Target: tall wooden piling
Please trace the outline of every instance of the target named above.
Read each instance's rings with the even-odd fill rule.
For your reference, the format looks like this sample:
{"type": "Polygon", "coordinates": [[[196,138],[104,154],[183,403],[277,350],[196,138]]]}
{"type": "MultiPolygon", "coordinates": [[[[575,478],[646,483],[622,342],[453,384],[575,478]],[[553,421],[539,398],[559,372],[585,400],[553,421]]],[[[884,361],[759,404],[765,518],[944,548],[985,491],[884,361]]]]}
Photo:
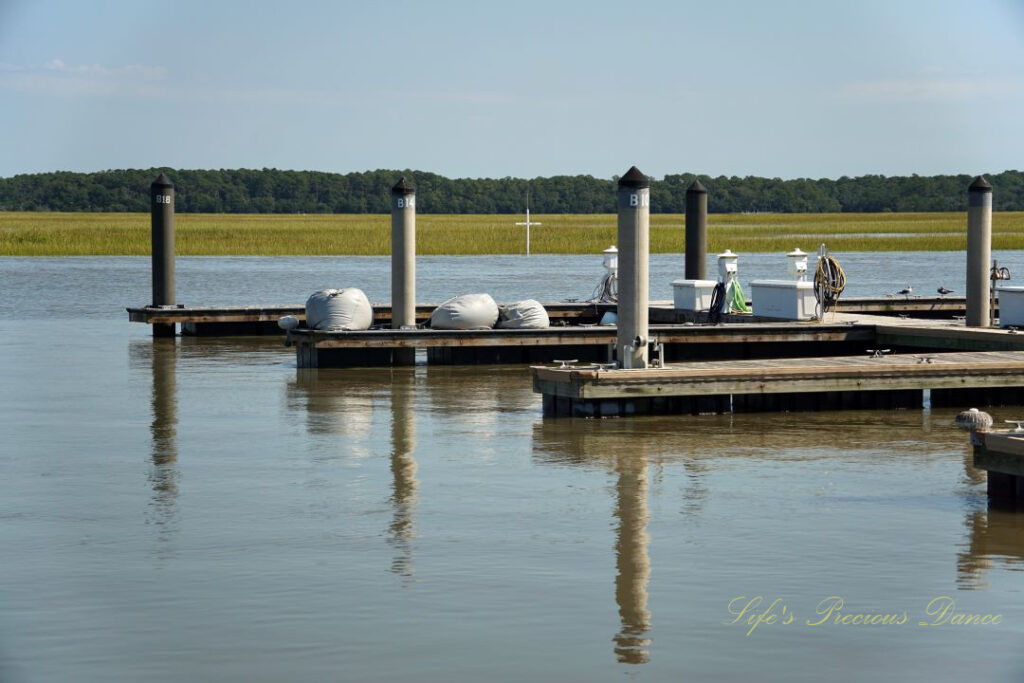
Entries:
{"type": "MultiPolygon", "coordinates": [[[[416,304],[415,224],[416,220],[415,205],[415,188],[403,177],[391,188],[391,262],[392,328],[398,329],[416,326],[415,308],[416,304]]],[[[396,365],[413,365],[415,361],[415,349],[397,349],[393,351],[392,363],[396,365]]]]}
{"type": "MultiPolygon", "coordinates": [[[[152,307],[175,306],[175,248],[174,225],[174,199],[175,195],[173,183],[163,172],[151,183],[151,235],[152,307]]],[[[173,337],[175,333],[175,324],[160,323],[152,325],[154,337],[173,337]]]]}
{"type": "Polygon", "coordinates": [[[648,352],[649,221],[650,179],[634,166],[619,180],[617,198],[618,216],[619,278],[617,351],[619,368],[643,368],[647,366],[648,352]]]}
{"type": "Polygon", "coordinates": [[[706,280],[706,262],[707,248],[706,244],[707,224],[707,190],[696,178],[686,190],[685,217],[685,278],[689,280],[706,280]]]}
{"type": "Polygon", "coordinates": [[[966,325],[974,327],[989,326],[990,318],[990,277],[992,214],[992,187],[982,176],[977,176],[968,188],[967,243],[966,325]]]}

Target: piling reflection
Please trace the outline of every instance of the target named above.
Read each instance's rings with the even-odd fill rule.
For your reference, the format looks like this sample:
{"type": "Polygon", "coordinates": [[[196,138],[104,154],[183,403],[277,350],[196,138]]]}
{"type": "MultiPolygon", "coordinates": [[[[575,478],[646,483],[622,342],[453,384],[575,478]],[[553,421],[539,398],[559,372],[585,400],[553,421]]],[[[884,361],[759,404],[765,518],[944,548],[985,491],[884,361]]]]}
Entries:
{"type": "Polygon", "coordinates": [[[150,426],[152,467],[149,474],[149,479],[153,492],[151,504],[151,521],[162,529],[162,539],[166,541],[166,536],[176,519],[179,471],[177,463],[178,457],[176,436],[178,423],[177,408],[176,368],[178,351],[175,339],[154,339],[151,344],[147,344],[151,351],[152,382],[151,391],[152,420],[150,426]]]}
{"type": "MultiPolygon", "coordinates": [[[[882,458],[898,457],[902,463],[930,463],[951,457],[960,458],[964,435],[952,425],[953,412],[923,416],[918,410],[881,413],[872,410],[837,413],[692,416],[649,416],[630,419],[538,419],[533,426],[533,458],[539,465],[559,467],[578,467],[613,473],[615,484],[615,599],[621,627],[614,637],[614,651],[619,662],[648,663],[658,640],[652,637],[652,612],[657,613],[657,605],[649,605],[648,589],[651,578],[648,495],[659,471],[682,467],[686,472],[681,490],[679,513],[689,526],[704,521],[709,494],[708,475],[716,471],[741,468],[744,459],[803,462],[829,461],[838,458],[870,465],[882,458]],[[837,453],[837,435],[841,430],[842,450],[837,453]]],[[[956,488],[968,491],[977,490],[977,471],[965,460],[966,481],[956,488]]],[[[961,561],[970,564],[980,551],[977,547],[961,561]]],[[[1007,524],[1006,518],[998,517],[994,523],[1007,524]]]]}
{"type": "Polygon", "coordinates": [[[490,366],[483,372],[475,366],[461,366],[427,365],[425,369],[427,394],[431,411],[452,419],[451,425],[473,430],[481,436],[492,436],[498,433],[502,413],[516,410],[533,411],[539,404],[539,397],[533,393],[526,368],[522,366],[490,366]]]}
{"type": "Polygon", "coordinates": [[[385,369],[363,370],[335,369],[300,369],[296,371],[295,381],[289,383],[287,391],[289,408],[293,413],[303,415],[310,434],[342,437],[342,441],[330,441],[331,452],[324,457],[333,457],[342,452],[347,457],[362,458],[372,455],[370,446],[375,404],[385,397],[388,385],[389,371],[385,369]]]}
{"type": "Polygon", "coordinates": [[[964,483],[977,485],[985,483],[987,480],[986,472],[974,466],[974,460],[973,447],[967,443],[964,450],[963,460],[964,474],[964,483]]]}
{"type": "Polygon", "coordinates": [[[391,393],[391,407],[392,411],[390,468],[392,473],[392,495],[390,500],[393,508],[393,518],[389,527],[390,541],[398,552],[392,562],[392,572],[411,579],[414,573],[412,553],[412,542],[416,533],[414,516],[418,495],[417,464],[414,455],[416,444],[416,422],[414,413],[416,376],[414,368],[403,368],[397,367],[392,370],[391,393]]]}
{"type": "Polygon", "coordinates": [[[998,562],[1024,571],[1024,514],[1017,511],[1009,511],[990,509],[971,511],[966,517],[967,537],[964,550],[957,555],[957,582],[960,587],[966,589],[981,589],[987,587],[986,572],[998,562]]]}
{"type": "Polygon", "coordinates": [[[646,455],[640,445],[615,457],[615,468],[617,472],[615,517],[619,520],[615,546],[616,564],[615,594],[621,623],[620,631],[614,636],[615,650],[618,661],[626,663],[639,664],[648,662],[650,641],[648,634],[650,623],[647,588],[651,570],[648,549],[650,538],[647,530],[648,514],[647,498],[648,488],[646,455]]]}
{"type": "Polygon", "coordinates": [[[417,380],[425,374],[423,368],[396,367],[357,369],[298,369],[294,380],[287,385],[288,412],[301,416],[310,435],[330,437],[314,440],[313,457],[322,460],[337,458],[366,458],[379,454],[379,443],[376,436],[381,413],[374,411],[385,406],[390,408],[390,451],[391,493],[388,499],[393,514],[386,531],[387,542],[395,549],[390,571],[406,579],[414,577],[413,544],[416,534],[415,515],[418,499],[417,462],[415,458],[416,434],[417,380]]]}
{"type": "Polygon", "coordinates": [[[646,664],[650,659],[651,612],[648,607],[648,588],[651,572],[648,525],[649,467],[659,465],[669,445],[664,439],[656,438],[658,421],[594,420],[567,419],[558,421],[544,420],[534,426],[534,458],[543,463],[561,465],[569,464],[596,467],[610,471],[616,476],[614,517],[616,521],[614,550],[616,571],[615,582],[615,599],[620,621],[619,631],[613,636],[614,652],[619,663],[646,664]]]}

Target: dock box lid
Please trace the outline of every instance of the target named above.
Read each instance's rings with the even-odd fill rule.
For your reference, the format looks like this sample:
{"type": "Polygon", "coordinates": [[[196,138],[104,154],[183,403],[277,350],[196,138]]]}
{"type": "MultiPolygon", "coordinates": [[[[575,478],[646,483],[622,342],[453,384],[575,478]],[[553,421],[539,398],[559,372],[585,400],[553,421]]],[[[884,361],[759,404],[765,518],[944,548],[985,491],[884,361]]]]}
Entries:
{"type": "Polygon", "coordinates": [[[783,289],[808,290],[813,290],[813,283],[809,281],[783,280],[756,280],[750,282],[750,287],[765,287],[783,289]]]}
{"type": "Polygon", "coordinates": [[[717,281],[713,280],[699,280],[677,279],[672,281],[673,287],[684,287],[682,288],[691,287],[698,288],[703,287],[712,288],[717,285],[717,281]]]}

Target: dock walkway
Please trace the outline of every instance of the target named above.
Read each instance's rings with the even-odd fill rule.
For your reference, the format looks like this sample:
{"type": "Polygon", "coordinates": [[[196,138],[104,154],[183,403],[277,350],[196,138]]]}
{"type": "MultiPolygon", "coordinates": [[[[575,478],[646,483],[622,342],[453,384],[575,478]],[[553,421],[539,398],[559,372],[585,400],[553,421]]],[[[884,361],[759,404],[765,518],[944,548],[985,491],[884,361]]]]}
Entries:
{"type": "MultiPolygon", "coordinates": [[[[129,321],[153,325],[178,325],[184,335],[209,336],[259,335],[264,334],[284,335],[276,323],[279,318],[290,315],[305,321],[305,309],[303,304],[286,305],[200,306],[139,306],[126,308],[129,321]]],[[[965,314],[965,301],[963,297],[918,297],[907,299],[888,297],[854,297],[840,300],[837,308],[840,313],[886,316],[911,315],[915,318],[951,319],[965,314]]],[[[614,303],[567,302],[543,303],[552,321],[595,323],[604,312],[617,310],[614,303]]],[[[687,313],[675,311],[670,301],[651,301],[649,315],[651,323],[672,324],[707,321],[707,313],[687,313]]],[[[374,307],[374,325],[391,325],[391,306],[377,303],[374,307]]],[[[427,322],[436,304],[419,304],[416,308],[416,323],[427,322]]]]}
{"type": "MultiPolygon", "coordinates": [[[[212,336],[285,335],[277,324],[278,319],[285,316],[294,316],[305,323],[305,305],[233,306],[214,307],[206,306],[189,307],[178,305],[174,306],[147,306],[126,308],[130,321],[154,325],[179,325],[183,335],[212,336]]],[[[616,304],[571,302],[544,303],[550,319],[556,324],[563,322],[585,322],[596,323],[605,311],[615,311],[616,304]]],[[[391,305],[378,304],[373,306],[374,313],[373,326],[391,326],[391,305]]],[[[424,324],[438,304],[417,304],[415,313],[417,324],[424,324]]]]}
{"type": "MultiPolygon", "coordinates": [[[[389,329],[337,332],[298,329],[288,332],[288,343],[297,347],[298,367],[334,367],[389,364],[392,349],[422,348],[427,350],[428,363],[456,364],[549,362],[560,358],[594,362],[609,362],[613,357],[617,328],[611,325],[578,324],[536,329],[435,330],[430,329],[396,330],[389,329]]],[[[724,325],[650,325],[651,340],[663,345],[666,358],[758,357],[765,355],[787,355],[806,356],[840,346],[850,352],[872,343],[875,335],[869,327],[845,324],[825,325],[814,323],[743,323],[724,325]]]]}
{"type": "Polygon", "coordinates": [[[903,355],[861,356],[672,363],[665,367],[628,370],[591,366],[531,368],[535,392],[543,394],[545,415],[608,416],[650,413],[751,412],[765,410],[816,410],[851,407],[856,408],[921,407],[924,390],[929,390],[933,405],[959,401],[967,390],[983,390],[988,399],[1017,404],[1024,395],[1024,351],[1001,351],[903,355]]]}

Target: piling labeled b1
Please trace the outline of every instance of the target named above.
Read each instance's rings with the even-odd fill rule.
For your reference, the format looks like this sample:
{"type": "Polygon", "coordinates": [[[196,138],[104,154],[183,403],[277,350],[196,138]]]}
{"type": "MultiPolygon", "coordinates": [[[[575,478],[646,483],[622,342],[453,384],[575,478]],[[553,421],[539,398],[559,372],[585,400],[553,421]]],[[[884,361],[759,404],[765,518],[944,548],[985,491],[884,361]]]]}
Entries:
{"type": "MultiPolygon", "coordinates": [[[[416,208],[415,189],[403,176],[391,189],[391,301],[392,329],[416,328],[416,208]]],[[[392,354],[392,362],[396,365],[413,365],[415,360],[415,349],[395,349],[392,354]]]]}
{"type": "Polygon", "coordinates": [[[416,326],[415,313],[416,297],[415,288],[416,276],[415,247],[416,213],[415,189],[403,176],[391,189],[391,228],[392,250],[391,258],[392,328],[412,327],[416,326]]]}
{"type": "Polygon", "coordinates": [[[648,360],[648,287],[650,179],[634,166],[619,180],[617,197],[618,215],[619,277],[617,351],[619,368],[646,368],[648,360]]]}

